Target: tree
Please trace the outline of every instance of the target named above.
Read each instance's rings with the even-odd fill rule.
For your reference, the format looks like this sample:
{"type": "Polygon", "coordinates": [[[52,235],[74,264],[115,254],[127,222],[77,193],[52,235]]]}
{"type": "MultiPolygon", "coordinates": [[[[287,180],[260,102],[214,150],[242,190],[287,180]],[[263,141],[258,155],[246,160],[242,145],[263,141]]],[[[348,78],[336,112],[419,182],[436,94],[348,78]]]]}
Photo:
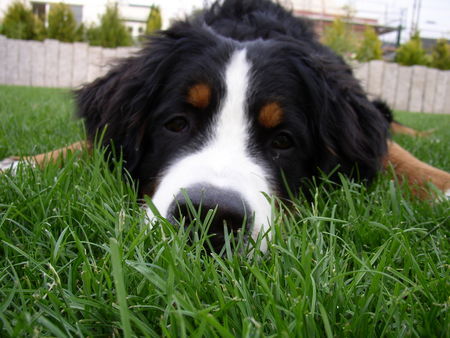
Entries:
{"type": "Polygon", "coordinates": [[[126,27],[121,21],[118,9],[116,5],[108,5],[106,8],[106,12],[100,17],[100,26],[96,27],[92,26],[87,30],[87,37],[90,44],[104,47],[113,48],[120,46],[129,46],[133,43],[131,36],[126,27]]]}
{"type": "Polygon", "coordinates": [[[446,39],[439,39],[433,49],[432,53],[432,57],[431,66],[442,70],[450,70],[450,47],[447,42],[446,39]]]}
{"type": "Polygon", "coordinates": [[[161,29],[162,25],[162,21],[161,14],[159,6],[151,5],[150,10],[146,25],[146,30],[145,32],[148,36],[156,31],[161,29]]]}
{"type": "Polygon", "coordinates": [[[331,26],[325,28],[323,40],[323,43],[329,47],[338,54],[345,58],[349,58],[349,55],[356,51],[356,45],[355,38],[351,30],[346,22],[340,18],[336,18],[333,22],[331,26]]]}
{"type": "Polygon", "coordinates": [[[395,61],[400,64],[408,66],[415,65],[424,65],[428,64],[425,50],[423,49],[421,41],[419,32],[415,32],[411,37],[410,40],[399,47],[396,52],[395,61]]]}
{"type": "Polygon", "coordinates": [[[45,28],[41,20],[37,16],[32,13],[31,9],[27,8],[21,1],[14,1],[8,8],[4,17],[1,33],[9,38],[29,40],[43,40],[45,37],[45,28]]]}
{"type": "Polygon", "coordinates": [[[375,31],[372,27],[367,26],[364,32],[364,36],[362,41],[358,48],[356,55],[356,59],[361,62],[366,62],[368,61],[382,59],[382,47],[381,49],[382,44],[378,36],[375,31]]]}
{"type": "Polygon", "coordinates": [[[54,39],[66,42],[73,42],[77,40],[77,25],[75,20],[74,15],[70,7],[63,3],[58,3],[51,6],[48,16],[48,37],[54,39]]]}

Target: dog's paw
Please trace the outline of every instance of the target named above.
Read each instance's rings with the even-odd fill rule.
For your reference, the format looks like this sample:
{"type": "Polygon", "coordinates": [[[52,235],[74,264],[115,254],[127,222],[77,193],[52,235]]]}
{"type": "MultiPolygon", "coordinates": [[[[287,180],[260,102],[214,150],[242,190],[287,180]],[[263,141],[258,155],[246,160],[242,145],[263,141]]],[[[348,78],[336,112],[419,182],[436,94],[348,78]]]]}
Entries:
{"type": "Polygon", "coordinates": [[[437,203],[441,203],[448,202],[450,201],[450,189],[449,189],[442,191],[442,190],[440,191],[435,195],[436,197],[434,201],[437,203]]]}
{"type": "Polygon", "coordinates": [[[9,157],[11,158],[7,158],[0,161],[0,173],[2,172],[11,171],[14,175],[16,171],[19,163],[19,161],[17,158],[9,157]]]}

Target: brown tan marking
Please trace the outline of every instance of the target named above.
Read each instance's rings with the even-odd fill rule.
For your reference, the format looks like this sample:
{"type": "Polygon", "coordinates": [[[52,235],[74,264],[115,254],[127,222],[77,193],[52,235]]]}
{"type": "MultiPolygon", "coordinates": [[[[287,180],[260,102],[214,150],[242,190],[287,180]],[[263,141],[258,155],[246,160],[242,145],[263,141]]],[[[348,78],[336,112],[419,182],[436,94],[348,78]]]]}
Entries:
{"type": "Polygon", "coordinates": [[[277,102],[272,102],[263,106],[260,111],[258,119],[259,123],[263,126],[267,128],[271,128],[275,127],[281,123],[283,118],[283,112],[280,106],[277,102]]]}
{"type": "Polygon", "coordinates": [[[413,193],[417,196],[423,199],[427,199],[434,196],[426,189],[426,183],[429,182],[433,183],[436,187],[444,192],[448,191],[450,188],[450,174],[444,171],[431,166],[421,161],[394,142],[389,141],[388,144],[388,154],[384,160],[384,167],[386,168],[392,165],[396,174],[401,182],[404,178],[407,183],[413,187],[413,193]]]}
{"type": "Polygon", "coordinates": [[[206,108],[210,104],[211,98],[211,89],[208,85],[203,83],[199,83],[191,87],[188,92],[187,101],[188,103],[197,108],[202,108],[200,109],[206,108]]]}

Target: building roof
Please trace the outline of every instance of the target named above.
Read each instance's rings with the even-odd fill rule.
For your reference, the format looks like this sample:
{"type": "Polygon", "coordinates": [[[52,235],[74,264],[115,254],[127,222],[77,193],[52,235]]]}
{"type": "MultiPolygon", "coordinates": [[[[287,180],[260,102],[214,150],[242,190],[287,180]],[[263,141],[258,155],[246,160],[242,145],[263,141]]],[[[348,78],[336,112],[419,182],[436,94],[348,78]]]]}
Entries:
{"type": "Polygon", "coordinates": [[[391,32],[395,31],[399,28],[397,27],[388,26],[379,24],[378,20],[370,18],[359,17],[355,16],[350,18],[345,18],[345,16],[338,14],[305,10],[294,10],[294,16],[305,17],[313,21],[318,26],[318,33],[320,34],[324,26],[327,26],[332,23],[335,19],[339,18],[343,18],[348,23],[357,31],[363,31],[367,25],[374,28],[378,35],[380,35],[391,32]]]}

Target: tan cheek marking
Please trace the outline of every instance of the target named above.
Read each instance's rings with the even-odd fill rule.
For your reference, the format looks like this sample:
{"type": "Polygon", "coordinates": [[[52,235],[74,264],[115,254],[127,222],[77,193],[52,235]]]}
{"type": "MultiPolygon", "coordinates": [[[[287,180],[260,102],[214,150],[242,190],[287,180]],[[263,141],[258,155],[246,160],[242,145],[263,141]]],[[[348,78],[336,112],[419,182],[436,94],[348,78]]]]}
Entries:
{"type": "Polygon", "coordinates": [[[211,96],[211,89],[208,85],[204,84],[200,83],[202,84],[197,84],[191,87],[188,92],[187,101],[188,103],[197,108],[205,108],[210,104],[211,96]]]}
{"type": "Polygon", "coordinates": [[[273,102],[265,105],[262,108],[259,115],[258,120],[261,125],[267,128],[271,128],[275,127],[281,123],[283,118],[283,112],[280,106],[277,102],[273,102]]]}

